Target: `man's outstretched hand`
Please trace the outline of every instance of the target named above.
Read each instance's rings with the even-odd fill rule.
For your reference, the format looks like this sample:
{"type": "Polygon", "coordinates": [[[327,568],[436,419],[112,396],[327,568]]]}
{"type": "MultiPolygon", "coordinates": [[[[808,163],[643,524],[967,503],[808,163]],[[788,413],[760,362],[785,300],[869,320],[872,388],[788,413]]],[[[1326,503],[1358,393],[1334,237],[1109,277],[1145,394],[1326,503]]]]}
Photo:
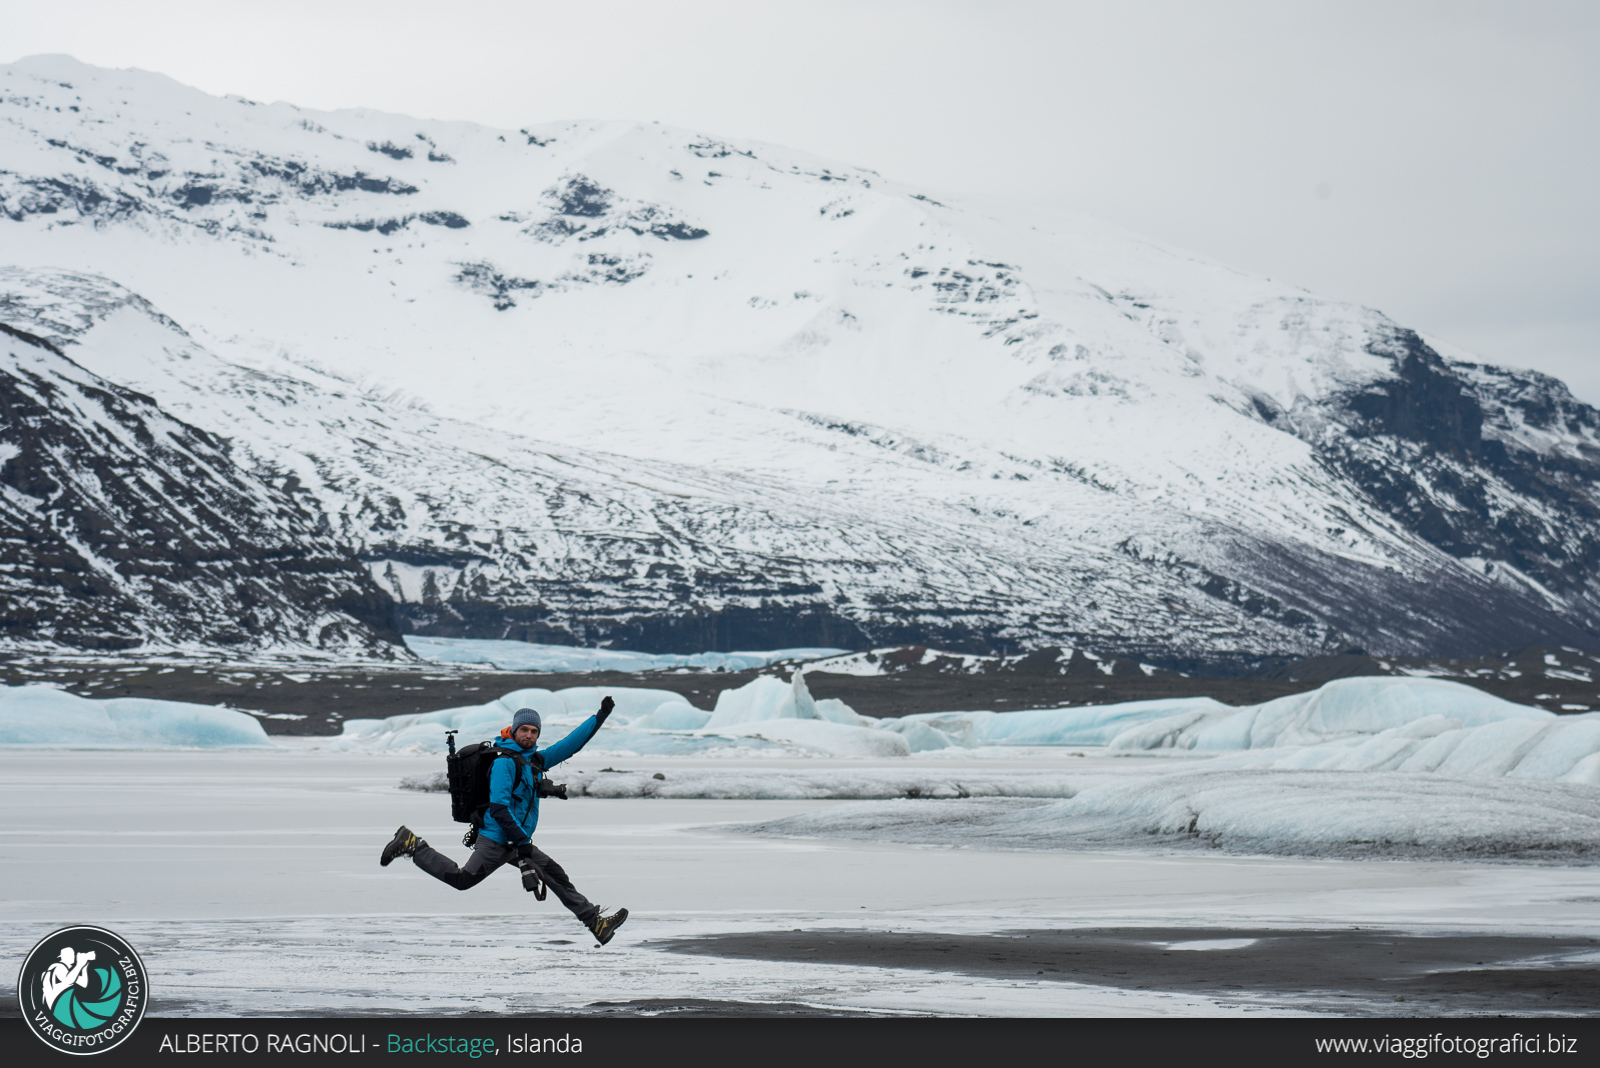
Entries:
{"type": "Polygon", "coordinates": [[[597,724],[603,726],[606,720],[614,709],[615,703],[610,695],[603,697],[600,708],[596,715],[597,724]]]}

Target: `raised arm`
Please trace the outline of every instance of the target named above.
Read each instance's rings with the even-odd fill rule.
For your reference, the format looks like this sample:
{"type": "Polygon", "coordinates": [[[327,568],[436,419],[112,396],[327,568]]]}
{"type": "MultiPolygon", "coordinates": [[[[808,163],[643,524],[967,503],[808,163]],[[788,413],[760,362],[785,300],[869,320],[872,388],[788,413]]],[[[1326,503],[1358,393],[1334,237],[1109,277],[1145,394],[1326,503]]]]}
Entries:
{"type": "Polygon", "coordinates": [[[559,741],[541,751],[546,769],[552,767],[569,758],[581,749],[595,734],[611,713],[615,703],[609,695],[603,698],[600,710],[559,741]]]}

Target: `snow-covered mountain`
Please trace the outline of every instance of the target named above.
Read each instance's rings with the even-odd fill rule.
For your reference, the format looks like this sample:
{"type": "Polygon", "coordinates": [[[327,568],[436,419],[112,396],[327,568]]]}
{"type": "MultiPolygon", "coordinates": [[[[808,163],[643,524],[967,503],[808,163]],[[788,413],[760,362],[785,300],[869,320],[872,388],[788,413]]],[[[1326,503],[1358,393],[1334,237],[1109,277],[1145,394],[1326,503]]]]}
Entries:
{"type": "Polygon", "coordinates": [[[390,600],[297,501],[239,469],[222,440],[167,416],[150,399],[88,373],[48,341],[0,323],[0,414],[6,433],[0,448],[0,585],[6,607],[0,635],[12,644],[61,644],[112,651],[155,644],[190,648],[321,649],[364,657],[394,657],[390,600]]]}
{"type": "Polygon", "coordinates": [[[151,397],[172,416],[226,438],[253,475],[301,500],[398,600],[402,626],[417,633],[595,642],[652,650],[925,642],[977,651],[1063,643],[1174,661],[1235,651],[1310,653],[1354,645],[1388,653],[1462,652],[1538,641],[1592,646],[1600,620],[1600,416],[1548,377],[1481,366],[1367,310],[1234,271],[1086,219],[1006,204],[963,204],[781,148],[728,142],[655,125],[578,122],[507,131],[366,112],[319,113],[206,95],[159,76],[39,56],[0,72],[0,321],[53,342],[89,371],[151,397]]]}

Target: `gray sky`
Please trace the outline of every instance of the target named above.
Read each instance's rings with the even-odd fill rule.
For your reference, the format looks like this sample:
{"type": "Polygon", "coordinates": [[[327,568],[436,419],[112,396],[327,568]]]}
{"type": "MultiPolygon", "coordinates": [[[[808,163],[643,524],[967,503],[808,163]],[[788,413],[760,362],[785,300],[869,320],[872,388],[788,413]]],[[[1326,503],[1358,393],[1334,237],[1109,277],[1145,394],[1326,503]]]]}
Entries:
{"type": "Polygon", "coordinates": [[[1031,0],[579,0],[458,0],[453,4],[407,0],[0,0],[0,63],[41,52],[66,52],[95,65],[152,69],[206,90],[319,108],[362,107],[506,126],[575,118],[642,119],[790,145],[936,188],[1052,202],[1088,211],[1244,269],[1382,309],[1398,320],[1505,364],[1535,367],[1564,378],[1581,398],[1600,405],[1600,4],[1589,2],[1243,2],[1048,3],[1031,0]]]}

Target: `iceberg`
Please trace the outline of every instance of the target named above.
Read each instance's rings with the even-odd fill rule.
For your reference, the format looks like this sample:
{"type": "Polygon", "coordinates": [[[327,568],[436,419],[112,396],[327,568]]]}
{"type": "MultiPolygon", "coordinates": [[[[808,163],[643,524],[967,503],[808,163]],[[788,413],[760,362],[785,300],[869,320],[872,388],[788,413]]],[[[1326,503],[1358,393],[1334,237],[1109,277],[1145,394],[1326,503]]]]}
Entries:
{"type": "MultiPolygon", "coordinates": [[[[1203,697],[1008,712],[976,711],[925,713],[882,719],[860,715],[841,700],[813,698],[800,671],[786,681],[765,675],[719,694],[713,711],[702,710],[671,690],[637,687],[523,688],[486,702],[380,719],[348,719],[339,736],[315,744],[335,750],[444,752],[446,730],[458,730],[460,743],[493,737],[522,706],[540,710],[551,742],[581,722],[610,694],[617,706],[594,751],[651,755],[730,754],[737,751],[890,760],[940,750],[984,749],[996,755],[1011,747],[1103,746],[1112,754],[1155,752],[1210,759],[1225,767],[1313,771],[1432,773],[1445,776],[1542,780],[1600,786],[1600,713],[1563,716],[1507,702],[1462,684],[1426,678],[1358,678],[1335,680],[1316,690],[1240,709],[1203,697]]],[[[255,718],[230,709],[142,699],[87,700],[43,685],[0,691],[0,744],[96,746],[205,747],[273,744],[255,718]]]]}
{"type": "Polygon", "coordinates": [[[1219,756],[1232,750],[1231,765],[1310,770],[1422,772],[1464,777],[1544,779],[1600,785],[1600,760],[1589,760],[1600,751],[1600,713],[1564,716],[1506,701],[1466,685],[1439,679],[1366,677],[1334,680],[1315,690],[1240,709],[1194,709],[1128,726],[1108,743],[1112,751],[1172,750],[1219,756]]]}
{"type": "Polygon", "coordinates": [[[908,719],[888,720],[881,724],[882,729],[900,734],[907,744],[910,752],[934,751],[960,745],[950,734],[921,722],[912,721],[908,719]]]}
{"type": "Polygon", "coordinates": [[[713,713],[706,726],[713,729],[748,723],[782,719],[822,720],[854,727],[876,725],[878,720],[859,715],[844,702],[836,699],[815,700],[810,693],[801,671],[796,670],[787,684],[770,676],[759,677],[741,687],[722,691],[718,696],[713,713]]]}
{"type": "Polygon", "coordinates": [[[745,749],[860,758],[894,758],[949,749],[1103,746],[1111,753],[1160,752],[1225,760],[1230,766],[1309,770],[1434,772],[1442,775],[1544,779],[1600,785],[1600,714],[1562,716],[1514,704],[1462,684],[1427,678],[1358,678],[1335,680],[1316,690],[1238,709],[1206,696],[1007,712],[977,711],[926,713],[883,719],[860,715],[840,700],[813,698],[799,670],[786,681],[765,675],[720,693],[711,712],[696,708],[680,695],[663,689],[586,687],[517,690],[482,705],[376,720],[351,720],[335,744],[339,748],[444,750],[443,729],[493,733],[521,706],[538,708],[550,726],[576,726],[608,692],[618,704],[596,751],[656,755],[685,755],[745,749]]]}
{"type": "Polygon", "coordinates": [[[33,684],[0,689],[0,744],[84,748],[219,748],[272,746],[259,722],[248,714],[230,709],[181,702],[134,698],[96,700],[84,698],[44,685],[33,684]]]}
{"type": "Polygon", "coordinates": [[[625,724],[647,715],[668,704],[687,704],[682,696],[670,690],[633,687],[571,687],[555,691],[532,689],[514,691],[501,697],[497,703],[511,713],[522,707],[534,707],[547,722],[577,724],[597,712],[604,696],[611,696],[616,704],[607,724],[625,724]]]}
{"type": "Polygon", "coordinates": [[[1207,697],[1129,702],[1107,705],[1012,711],[1000,713],[985,711],[910,714],[902,722],[924,725],[948,736],[956,745],[1064,746],[1104,745],[1123,733],[1130,725],[1164,721],[1176,717],[1191,723],[1198,716],[1236,711],[1232,707],[1207,697]]]}
{"type": "Polygon", "coordinates": [[[694,731],[706,726],[711,714],[695,708],[685,700],[663,702],[652,711],[631,722],[630,726],[636,729],[673,731],[694,731]]]}
{"type": "MultiPolygon", "coordinates": [[[[798,671],[788,683],[762,676],[743,686],[722,692],[713,713],[697,709],[672,691],[625,687],[576,687],[559,690],[527,689],[513,691],[484,704],[386,718],[349,720],[328,747],[343,750],[444,752],[446,730],[462,731],[461,742],[494,735],[520,706],[539,709],[546,723],[545,737],[553,742],[559,735],[550,728],[576,726],[597,709],[603,696],[610,695],[617,704],[604,733],[591,745],[594,751],[648,755],[690,755],[735,749],[762,750],[837,757],[892,758],[908,756],[914,746],[895,729],[880,729],[879,721],[859,715],[839,700],[814,701],[798,671]]],[[[938,748],[952,743],[931,737],[913,737],[919,748],[938,748]]]]}
{"type": "Polygon", "coordinates": [[[807,751],[833,757],[856,758],[900,758],[909,756],[912,751],[907,739],[895,732],[867,727],[858,727],[817,719],[776,718],[713,731],[710,727],[698,733],[703,737],[755,738],[771,742],[783,742],[807,751]]]}
{"type": "Polygon", "coordinates": [[[545,726],[544,737],[551,742],[558,737],[551,728],[574,727],[598,710],[602,697],[611,695],[616,705],[608,725],[624,726],[636,719],[645,719],[661,708],[688,707],[681,696],[671,691],[645,688],[575,687],[554,691],[538,688],[517,689],[483,704],[375,719],[346,720],[341,735],[330,744],[337,749],[397,750],[411,748],[443,752],[446,748],[446,730],[460,731],[459,743],[491,737],[508,724],[516,711],[527,706],[539,711],[545,726]]]}

